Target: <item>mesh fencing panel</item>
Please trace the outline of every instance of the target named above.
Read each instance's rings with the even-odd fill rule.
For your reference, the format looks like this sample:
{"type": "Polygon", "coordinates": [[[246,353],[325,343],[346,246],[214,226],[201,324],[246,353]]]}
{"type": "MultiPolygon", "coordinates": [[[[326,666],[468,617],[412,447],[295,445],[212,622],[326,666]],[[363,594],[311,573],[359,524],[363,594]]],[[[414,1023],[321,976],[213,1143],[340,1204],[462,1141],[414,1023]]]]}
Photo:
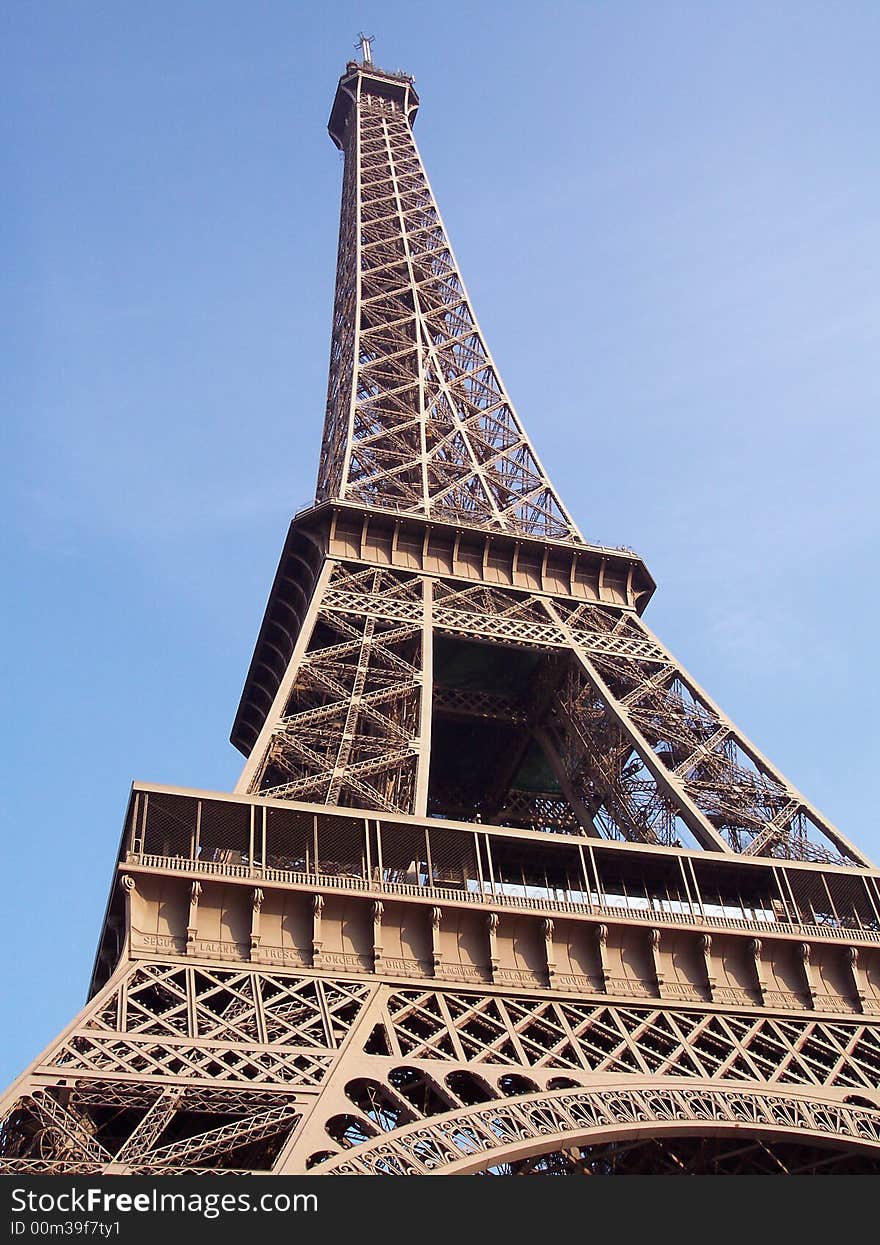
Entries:
{"type": "Polygon", "coordinates": [[[467,888],[469,880],[475,882],[478,877],[474,834],[466,831],[459,831],[429,827],[428,832],[430,851],[430,882],[434,885],[444,887],[458,887],[467,888]]]}
{"type": "Polygon", "coordinates": [[[424,885],[427,878],[427,848],[424,828],[404,824],[381,822],[380,827],[382,866],[385,881],[424,885]]]}
{"type": "Polygon", "coordinates": [[[363,818],[329,816],[320,815],[318,819],[318,867],[320,873],[341,876],[366,877],[366,824],[363,818]]]}
{"type": "Polygon", "coordinates": [[[266,808],[266,867],[290,871],[310,873],[314,871],[314,847],[313,814],[293,809],[266,808]]]}
{"type": "Polygon", "coordinates": [[[199,801],[195,798],[157,793],[149,793],[143,851],[147,854],[169,857],[179,857],[190,858],[195,837],[199,801]]]}
{"type": "Polygon", "coordinates": [[[199,860],[226,864],[249,864],[250,847],[251,805],[223,801],[203,800],[199,838],[199,860]]]}
{"type": "Polygon", "coordinates": [[[878,929],[878,920],[869,898],[863,877],[859,875],[843,875],[827,874],[826,878],[837,914],[843,926],[878,929]]]}
{"type": "Polygon", "coordinates": [[[786,869],[786,873],[801,921],[808,924],[836,924],[837,922],[827,891],[820,873],[786,869]]]}

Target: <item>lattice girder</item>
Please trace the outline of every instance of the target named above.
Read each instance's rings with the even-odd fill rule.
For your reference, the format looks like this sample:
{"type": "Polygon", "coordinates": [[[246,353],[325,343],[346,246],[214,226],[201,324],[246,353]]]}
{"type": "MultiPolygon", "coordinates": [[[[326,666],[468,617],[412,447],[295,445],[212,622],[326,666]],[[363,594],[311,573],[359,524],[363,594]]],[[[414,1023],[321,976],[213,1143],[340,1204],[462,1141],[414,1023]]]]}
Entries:
{"type": "Polygon", "coordinates": [[[414,140],[407,91],[389,94],[375,78],[359,76],[340,90],[347,100],[348,120],[335,136],[346,154],[328,402],[317,494],[319,499],[349,499],[431,517],[449,517],[488,527],[567,540],[580,540],[578,530],[552,487],[513,408],[477,325],[414,140]]]}
{"type": "Polygon", "coordinates": [[[24,1172],[125,1172],[235,1170],[270,1170],[286,1138],[306,1114],[371,990],[365,982],[347,982],[211,964],[137,962],[124,966],[6,1096],[0,1126],[0,1168],[24,1172]]]}
{"type": "Polygon", "coordinates": [[[474,1171],[530,1153],[546,1153],[555,1130],[560,1148],[626,1137],[633,1124],[700,1138],[728,1127],[775,1145],[783,1133],[792,1141],[802,1132],[839,1152],[866,1146],[868,1169],[878,1171],[880,1136],[880,1051],[876,1026],[711,1013],[690,1009],[632,1006],[438,990],[386,988],[372,1001],[311,1115],[282,1158],[280,1170],[337,1173],[403,1174],[474,1171]],[[557,1128],[535,1126],[541,1119],[557,1128]]]}
{"type": "MultiPolygon", "coordinates": [[[[793,1144],[823,1146],[822,1155],[800,1153],[801,1169],[880,1170],[880,1031],[876,1021],[698,1007],[475,990],[285,973],[263,968],[143,961],[126,965],[16,1085],[0,1106],[0,1152],[5,1172],[152,1174],[264,1171],[330,1173],[496,1172],[527,1159],[635,1139],[649,1122],[655,1142],[678,1135],[698,1140],[730,1131],[786,1163],[793,1144]],[[98,1067],[90,1060],[82,1039],[113,1044],[115,1063],[98,1067]],[[156,1056],[151,1069],[126,1065],[148,1038],[156,1056]],[[179,1051],[196,1040],[205,1062],[191,1063],[179,1051]],[[231,1061],[247,1046],[253,1054],[247,1070],[231,1061]],[[270,1055],[260,1081],[253,1069],[259,1055],[270,1055]],[[298,1056],[312,1052],[311,1073],[298,1056]],[[861,1156],[848,1168],[841,1155],[861,1156]]],[[[693,1170],[711,1170],[716,1160],[691,1147],[693,1170]]]]}
{"type": "Polygon", "coordinates": [[[446,801],[445,815],[470,820],[468,786],[429,787],[437,714],[467,722],[484,717],[490,695],[499,724],[522,727],[519,746],[508,751],[509,773],[495,768],[480,809],[489,822],[518,814],[517,824],[539,827],[542,806],[550,816],[544,827],[561,826],[589,835],[817,862],[867,864],[866,860],[736,728],[631,609],[352,562],[333,561],[310,608],[299,658],[288,673],[288,695],[264,730],[264,742],[247,764],[239,788],[275,797],[419,814],[446,801]],[[515,674],[506,688],[451,691],[434,669],[433,648],[439,637],[555,655],[542,677],[548,688],[539,707],[515,706],[515,674]],[[531,739],[546,757],[559,789],[535,788],[545,798],[531,801],[517,785],[517,768],[531,739]]]}

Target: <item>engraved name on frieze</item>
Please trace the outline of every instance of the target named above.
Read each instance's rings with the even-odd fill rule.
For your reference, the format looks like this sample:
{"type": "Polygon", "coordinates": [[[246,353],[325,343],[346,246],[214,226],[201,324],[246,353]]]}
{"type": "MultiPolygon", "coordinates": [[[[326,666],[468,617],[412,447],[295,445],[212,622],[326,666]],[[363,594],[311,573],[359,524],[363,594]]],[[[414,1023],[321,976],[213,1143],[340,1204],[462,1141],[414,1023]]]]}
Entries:
{"type": "Polygon", "coordinates": [[[349,967],[359,969],[370,969],[372,966],[370,957],[347,953],[331,952],[324,952],[321,957],[322,965],[342,967],[349,967]]]}
{"type": "Polygon", "coordinates": [[[268,961],[294,964],[301,967],[307,967],[307,959],[299,950],[289,950],[263,946],[261,950],[261,958],[268,961]]]}
{"type": "Polygon", "coordinates": [[[590,993],[602,992],[602,986],[584,975],[568,974],[557,974],[555,979],[557,983],[561,988],[590,993]]]}
{"type": "Polygon", "coordinates": [[[182,950],[185,946],[186,939],[169,935],[162,935],[142,932],[132,929],[132,937],[138,944],[155,949],[182,950]]]}
{"type": "Polygon", "coordinates": [[[409,976],[427,976],[430,970],[430,965],[414,959],[383,957],[382,962],[382,971],[387,974],[397,974],[409,976]]]}
{"type": "Polygon", "coordinates": [[[198,939],[190,940],[188,945],[195,951],[207,954],[215,954],[245,959],[249,951],[248,944],[229,941],[217,941],[198,939]]]}
{"type": "Polygon", "coordinates": [[[528,985],[543,984],[544,978],[536,972],[529,970],[520,970],[514,969],[500,968],[495,970],[496,980],[528,985]]]}

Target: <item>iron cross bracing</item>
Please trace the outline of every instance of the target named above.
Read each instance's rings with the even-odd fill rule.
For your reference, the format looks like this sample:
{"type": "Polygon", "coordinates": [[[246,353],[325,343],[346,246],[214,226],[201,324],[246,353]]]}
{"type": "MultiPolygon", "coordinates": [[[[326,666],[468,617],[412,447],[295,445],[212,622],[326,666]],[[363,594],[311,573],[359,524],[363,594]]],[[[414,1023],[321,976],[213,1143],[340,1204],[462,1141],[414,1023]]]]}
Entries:
{"type": "Polygon", "coordinates": [[[411,131],[419,101],[411,82],[369,69],[342,79],[330,123],[331,138],[346,153],[328,398],[317,495],[319,500],[337,499],[517,533],[580,541],[580,535],[547,477],[509,399],[474,315],[411,131]]]}
{"type": "Polygon", "coordinates": [[[585,542],[550,481],[514,409],[476,321],[412,134],[418,101],[411,78],[377,68],[368,36],[340,80],[328,128],[345,159],[327,410],[315,502],[291,522],[232,733],[247,761],[234,794],[134,784],[87,1005],[0,1101],[0,1169],[8,1172],[417,1174],[852,1173],[880,1170],[880,889],[877,871],[736,727],[641,621],[655,584],[638,555],[585,542]]]}

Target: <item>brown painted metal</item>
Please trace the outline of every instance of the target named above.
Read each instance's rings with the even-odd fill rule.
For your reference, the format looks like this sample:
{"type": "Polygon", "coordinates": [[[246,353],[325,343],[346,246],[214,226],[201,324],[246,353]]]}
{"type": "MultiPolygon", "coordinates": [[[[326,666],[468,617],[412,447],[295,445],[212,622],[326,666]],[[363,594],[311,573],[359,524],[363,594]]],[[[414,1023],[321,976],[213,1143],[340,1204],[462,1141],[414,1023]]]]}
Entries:
{"type": "Polygon", "coordinates": [[[746,738],[641,621],[655,584],[636,553],[586,543],[550,482],[515,412],[479,330],[411,133],[418,101],[411,79],[376,68],[367,42],[341,78],[328,128],[346,161],[327,411],[315,503],[292,521],[231,736],[247,759],[234,794],[134,785],[87,1006],[0,1100],[0,1170],[49,1173],[322,1172],[348,1173],[849,1172],[880,1171],[880,874],[746,738]]]}

